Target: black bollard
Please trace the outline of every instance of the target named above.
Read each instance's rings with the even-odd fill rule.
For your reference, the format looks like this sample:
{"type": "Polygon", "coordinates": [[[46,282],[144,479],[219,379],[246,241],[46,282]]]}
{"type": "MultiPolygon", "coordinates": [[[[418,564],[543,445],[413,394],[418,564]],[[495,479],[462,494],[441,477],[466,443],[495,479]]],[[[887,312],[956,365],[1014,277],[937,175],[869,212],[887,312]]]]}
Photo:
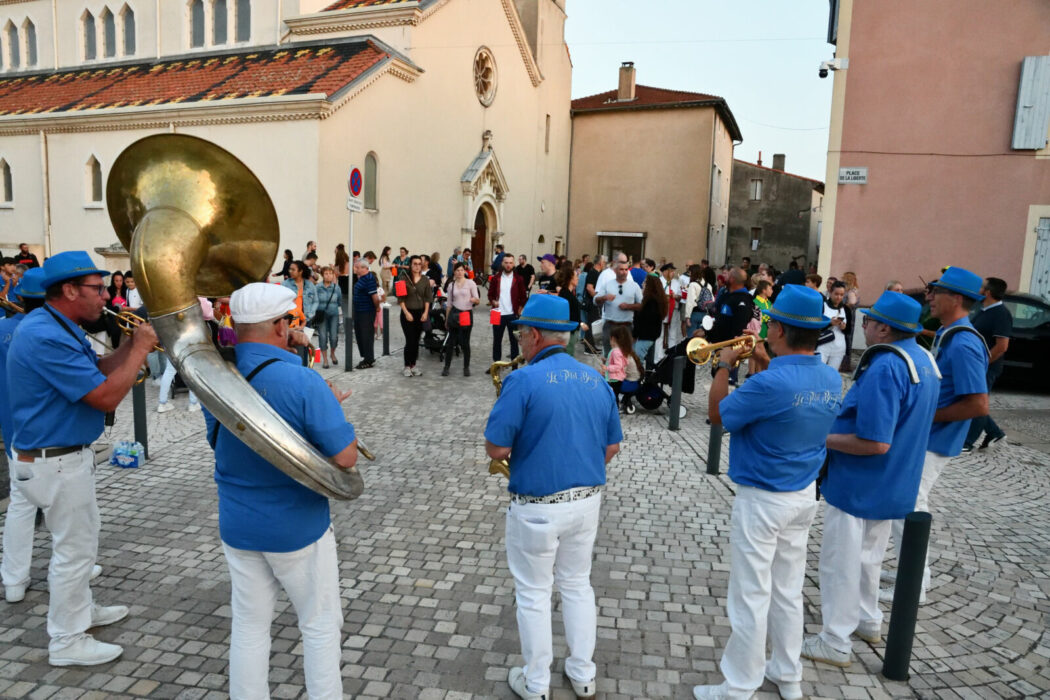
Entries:
{"type": "Polygon", "coordinates": [[[720,461],[723,433],[723,428],[721,424],[717,424],[711,423],[710,429],[706,473],[710,475],[718,475],[720,472],[720,461]]]}
{"type": "Polygon", "coordinates": [[[143,459],[148,460],[149,456],[145,383],[143,382],[134,385],[132,390],[134,427],[135,440],[143,446],[143,459]]]}
{"type": "Polygon", "coordinates": [[[353,302],[348,302],[347,313],[344,323],[344,339],[345,347],[344,372],[353,372],[353,354],[354,332],[354,323],[352,309],[350,305],[353,302]]]}
{"type": "Polygon", "coordinates": [[[932,516],[926,512],[912,512],[906,516],[900,548],[900,553],[882,674],[887,679],[898,681],[908,681],[911,655],[932,520],[932,516]]]}
{"type": "Polygon", "coordinates": [[[390,356],[390,326],[389,328],[390,308],[384,305],[382,309],[383,319],[383,356],[390,356]]]}
{"type": "Polygon", "coordinates": [[[681,355],[675,357],[673,361],[672,392],[669,404],[669,417],[668,428],[675,431],[679,430],[683,373],[686,357],[681,355]]]}

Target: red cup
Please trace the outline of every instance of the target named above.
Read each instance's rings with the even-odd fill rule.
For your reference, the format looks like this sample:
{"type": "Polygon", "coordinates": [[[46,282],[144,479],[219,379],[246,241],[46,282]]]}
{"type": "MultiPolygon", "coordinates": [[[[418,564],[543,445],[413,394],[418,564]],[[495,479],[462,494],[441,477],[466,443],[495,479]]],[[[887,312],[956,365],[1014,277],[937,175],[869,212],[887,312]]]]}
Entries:
{"type": "Polygon", "coordinates": [[[500,310],[498,308],[490,310],[490,321],[491,325],[495,326],[499,326],[501,323],[501,315],[500,310]]]}
{"type": "Polygon", "coordinates": [[[472,325],[472,313],[469,311],[459,311],[459,325],[463,327],[468,327],[472,325]]]}
{"type": "Polygon", "coordinates": [[[317,363],[321,363],[322,361],[322,353],[320,349],[316,349],[315,352],[314,362],[317,363]]]}
{"type": "Polygon", "coordinates": [[[400,297],[401,296],[407,296],[407,283],[403,280],[398,280],[395,284],[395,295],[400,297]]]}

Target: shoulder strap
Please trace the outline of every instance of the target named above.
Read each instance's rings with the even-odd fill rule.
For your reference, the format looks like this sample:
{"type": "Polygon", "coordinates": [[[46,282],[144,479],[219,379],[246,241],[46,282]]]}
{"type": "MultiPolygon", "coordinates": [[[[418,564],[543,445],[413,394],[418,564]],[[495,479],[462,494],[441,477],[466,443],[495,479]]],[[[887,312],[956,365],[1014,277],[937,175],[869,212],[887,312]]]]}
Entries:
{"type": "Polygon", "coordinates": [[[934,356],[939,355],[940,349],[944,346],[946,341],[956,334],[962,332],[967,332],[972,333],[978,337],[986,352],[986,358],[990,355],[988,348],[983,336],[972,326],[964,325],[950,327],[939,335],[935,340],[932,348],[934,356]]]}
{"type": "MultiPolygon", "coordinates": [[[[245,378],[248,383],[264,369],[268,366],[280,360],[277,358],[271,358],[257,365],[245,378]]],[[[216,448],[219,431],[221,424],[217,419],[207,441],[214,450],[216,448]]]]}
{"type": "MultiPolygon", "coordinates": [[[[855,382],[870,365],[870,363],[874,356],[886,352],[891,352],[904,360],[907,366],[909,374],[912,384],[920,384],[920,377],[914,362],[907,352],[897,346],[890,344],[875,344],[867,348],[861,357],[853,376],[855,382]]],[[[936,362],[932,363],[936,372],[936,362]]]]}

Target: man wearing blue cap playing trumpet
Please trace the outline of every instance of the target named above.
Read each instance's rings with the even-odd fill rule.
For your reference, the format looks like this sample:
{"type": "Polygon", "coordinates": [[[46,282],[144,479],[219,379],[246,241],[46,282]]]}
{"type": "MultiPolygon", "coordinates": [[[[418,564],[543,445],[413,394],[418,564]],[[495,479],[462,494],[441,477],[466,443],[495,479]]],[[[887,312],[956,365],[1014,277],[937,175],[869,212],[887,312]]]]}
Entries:
{"type": "Polygon", "coordinates": [[[533,295],[512,325],[517,326],[522,353],[529,364],[505,377],[501,393],[489,417],[485,433],[487,454],[494,459],[510,459],[509,491],[512,499],[506,517],[507,564],[515,582],[518,627],[525,665],[509,670],[508,683],[517,695],[528,700],[548,700],[552,655],[551,598],[554,586],[560,591],[569,653],[564,669],[578,698],[591,698],[596,692],[596,667],[592,659],[596,641],[597,610],[590,575],[593,546],[597,532],[602,488],[606,480],[605,466],[619,450],[622,435],[617,405],[611,388],[599,373],[565,353],[569,335],[579,324],[570,321],[568,301],[553,295],[533,295]]]}
{"type": "Polygon", "coordinates": [[[729,372],[740,359],[735,349],[722,350],[709,394],[709,417],[712,424],[720,424],[731,433],[729,448],[729,477],[737,486],[730,528],[731,566],[727,599],[728,617],[732,630],[720,663],[725,683],[693,687],[696,700],[750,699],[766,677],[778,687],[782,699],[801,698],[803,622],[802,589],[809,529],[817,508],[815,482],[826,456],[825,440],[841,402],[842,383],[837,369],[823,364],[815,352],[819,332],[831,322],[824,314],[824,298],[815,290],[797,285],[785,285],[773,306],[765,313],[769,316],[767,341],[776,356],[767,367],[729,395],[729,372]],[[766,661],[767,631],[772,656],[766,661]]]}
{"type": "MultiPolygon", "coordinates": [[[[970,322],[968,315],[973,305],[984,298],[981,289],[984,281],[977,275],[960,267],[948,267],[937,281],[931,284],[930,316],[940,320],[942,325],[935,337],[932,350],[942,377],[938,399],[914,511],[929,511],[929,495],[941,472],[950,459],[960,454],[972,419],[988,415],[987,375],[988,351],[983,338],[970,322]]],[[[920,602],[924,604],[930,584],[929,553],[928,549],[920,602]]],[[[899,557],[900,539],[903,533],[903,520],[894,520],[893,539],[899,557]]],[[[880,591],[880,599],[889,602],[893,600],[893,588],[880,591]]],[[[895,578],[890,574],[883,577],[891,581],[895,578]]]]}
{"type": "Polygon", "coordinates": [[[858,365],[854,382],[828,437],[829,463],[820,489],[827,502],[819,568],[823,628],[819,635],[805,639],[801,656],[840,667],[851,665],[852,634],[872,644],[881,641],[882,612],[879,607],[879,575],[893,520],[905,517],[914,507],[939,391],[939,373],[934,358],[915,341],[922,307],[907,295],[886,291],[863,318],[863,329],[868,347],[858,365]]]}

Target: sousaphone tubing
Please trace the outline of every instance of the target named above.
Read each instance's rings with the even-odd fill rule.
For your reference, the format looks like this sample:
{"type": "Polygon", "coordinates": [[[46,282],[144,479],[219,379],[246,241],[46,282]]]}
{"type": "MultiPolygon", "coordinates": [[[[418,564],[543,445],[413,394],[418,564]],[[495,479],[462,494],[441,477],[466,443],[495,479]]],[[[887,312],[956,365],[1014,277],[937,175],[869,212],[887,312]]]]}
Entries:
{"type": "Polygon", "coordinates": [[[344,470],[333,465],[274,411],[231,365],[223,360],[213,344],[197,298],[226,296],[249,282],[266,281],[278,253],[279,229],[275,208],[259,180],[241,161],[225,150],[203,139],[181,134],[160,134],[141,139],[124,150],[114,163],[107,182],[107,208],[117,236],[129,252],[134,276],[159,338],[186,385],[195,392],[207,409],[233,434],[270,463],[301,484],[332,498],[348,501],[360,495],[364,483],[357,469],[344,470]]]}

